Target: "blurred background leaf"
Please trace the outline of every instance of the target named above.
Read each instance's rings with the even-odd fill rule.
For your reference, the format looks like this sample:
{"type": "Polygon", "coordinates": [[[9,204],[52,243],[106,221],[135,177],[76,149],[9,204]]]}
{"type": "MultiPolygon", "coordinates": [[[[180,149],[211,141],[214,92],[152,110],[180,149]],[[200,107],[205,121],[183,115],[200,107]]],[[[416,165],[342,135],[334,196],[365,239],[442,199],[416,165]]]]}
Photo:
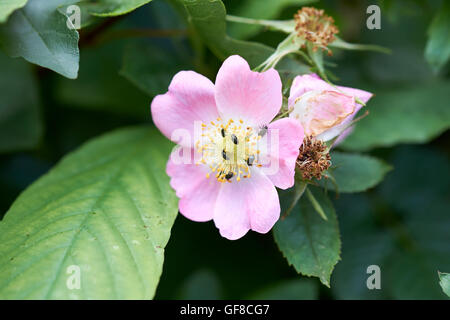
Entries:
{"type": "Polygon", "coordinates": [[[213,271],[206,269],[200,269],[191,274],[184,282],[179,290],[178,299],[185,300],[218,300],[222,298],[221,286],[220,281],[213,271]]]}
{"type": "Polygon", "coordinates": [[[450,87],[450,82],[440,82],[432,84],[410,87],[382,92],[380,89],[367,105],[370,115],[356,124],[354,131],[339,147],[349,150],[368,150],[375,147],[387,147],[402,143],[426,143],[446,130],[450,127],[450,110],[447,99],[449,95],[450,87]]]}
{"type": "Polygon", "coordinates": [[[152,0],[86,0],[80,4],[81,6],[87,8],[87,11],[91,14],[104,17],[111,16],[116,16],[125,14],[130,12],[150,2],[152,0]]]}
{"type": "Polygon", "coordinates": [[[332,152],[332,167],[328,170],[332,178],[330,179],[321,179],[319,183],[327,189],[333,190],[340,192],[361,192],[373,187],[382,181],[384,177],[392,168],[382,160],[365,155],[344,153],[340,152],[332,152]],[[337,190],[335,184],[337,184],[337,190]]]}
{"type": "MultiPolygon", "coordinates": [[[[229,14],[242,17],[258,19],[270,19],[268,20],[276,19],[286,7],[290,7],[293,11],[291,18],[293,18],[295,12],[303,6],[305,5],[316,4],[319,0],[279,0],[275,1],[271,0],[247,0],[239,1],[237,5],[233,0],[229,0],[224,2],[226,6],[230,5],[231,9],[229,14]]],[[[229,34],[238,39],[245,39],[255,35],[261,30],[261,27],[253,25],[234,24],[230,24],[229,34]]]]}
{"type": "Polygon", "coordinates": [[[127,48],[124,55],[123,64],[119,73],[151,97],[166,92],[173,76],[178,72],[182,70],[191,70],[193,67],[188,60],[178,55],[175,50],[171,50],[160,47],[150,46],[134,45],[127,48]]]}
{"type": "Polygon", "coordinates": [[[22,61],[10,58],[0,52],[0,94],[1,98],[0,103],[0,152],[11,152],[30,149],[37,147],[42,138],[43,128],[40,103],[37,85],[35,77],[29,65],[22,61]]]}
{"type": "Polygon", "coordinates": [[[425,50],[425,57],[428,62],[436,73],[445,65],[450,57],[450,4],[448,1],[444,1],[441,8],[438,11],[432,22],[428,31],[429,37],[425,50]]]}
{"type": "Polygon", "coordinates": [[[260,300],[313,300],[317,299],[318,295],[318,291],[317,284],[309,279],[299,279],[295,280],[287,280],[280,282],[261,290],[253,295],[249,297],[249,299],[260,300]]]}

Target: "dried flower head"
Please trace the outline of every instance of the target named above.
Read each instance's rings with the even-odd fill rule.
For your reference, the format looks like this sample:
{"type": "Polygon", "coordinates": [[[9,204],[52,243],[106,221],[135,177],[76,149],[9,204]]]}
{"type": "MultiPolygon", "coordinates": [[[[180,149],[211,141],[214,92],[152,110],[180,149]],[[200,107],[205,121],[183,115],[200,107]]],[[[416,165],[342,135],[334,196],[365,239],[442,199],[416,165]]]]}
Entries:
{"type": "Polygon", "coordinates": [[[297,167],[300,171],[304,180],[310,180],[315,177],[316,179],[320,180],[324,171],[326,171],[331,165],[331,159],[330,155],[328,151],[328,147],[321,140],[317,140],[312,136],[306,136],[300,149],[299,155],[297,159],[297,167]]]}
{"type": "Polygon", "coordinates": [[[339,32],[338,28],[334,24],[334,19],[324,13],[324,10],[320,10],[313,7],[304,7],[296,13],[294,17],[296,24],[295,30],[298,32],[298,36],[312,43],[314,52],[319,48],[327,51],[328,55],[332,54],[331,50],[326,46],[336,39],[334,35],[339,32]]]}

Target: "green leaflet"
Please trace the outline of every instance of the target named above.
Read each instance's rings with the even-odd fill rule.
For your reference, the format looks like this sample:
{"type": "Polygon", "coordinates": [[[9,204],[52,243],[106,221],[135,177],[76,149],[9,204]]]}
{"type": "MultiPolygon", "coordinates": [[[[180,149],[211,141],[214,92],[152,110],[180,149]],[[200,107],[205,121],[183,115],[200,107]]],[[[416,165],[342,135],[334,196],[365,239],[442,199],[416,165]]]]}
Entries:
{"type": "Polygon", "coordinates": [[[424,143],[434,138],[450,127],[450,109],[447,102],[448,93],[450,89],[450,82],[438,82],[433,85],[423,86],[424,85],[410,87],[393,91],[378,91],[377,94],[368,104],[370,115],[356,124],[354,131],[339,147],[349,150],[367,150],[378,147],[387,147],[402,143],[424,143]]]}
{"type": "Polygon", "coordinates": [[[162,269],[165,246],[169,238],[172,225],[177,214],[177,199],[169,184],[169,179],[164,171],[171,144],[155,130],[143,127],[134,127],[115,131],[90,141],[66,157],[53,169],[25,190],[13,204],[0,225],[0,299],[148,299],[153,297],[162,269]],[[68,286],[70,266],[80,267],[80,289],[72,289],[68,286]]]}
{"type": "Polygon", "coordinates": [[[6,22],[8,18],[12,13],[14,11],[25,6],[28,0],[2,0],[2,2],[0,2],[0,23],[6,22]]]}
{"type": "Polygon", "coordinates": [[[31,68],[26,62],[10,58],[0,53],[0,94],[1,98],[0,103],[0,152],[8,152],[35,148],[38,144],[42,136],[43,130],[36,80],[31,72],[31,68]]]}
{"type": "Polygon", "coordinates": [[[25,7],[14,12],[9,19],[6,24],[0,26],[0,45],[7,54],[13,57],[22,57],[30,62],[52,70],[68,78],[72,79],[77,78],[79,58],[78,41],[79,37],[78,32],[74,29],[69,29],[67,25],[67,17],[58,10],[58,7],[69,4],[76,3],[78,0],[29,0],[25,7]]]}
{"type": "MultiPolygon", "coordinates": [[[[303,196],[288,216],[278,221],[274,229],[274,234],[275,240],[283,254],[291,265],[300,273],[304,275],[319,277],[321,282],[325,285],[329,287],[331,273],[339,259],[341,244],[339,233],[338,221],[332,203],[320,189],[312,186],[308,186],[315,198],[320,204],[328,219],[326,222],[316,211],[307,196],[303,196]]],[[[290,200],[292,189],[281,194],[282,213],[291,204],[290,200]]]]}
{"type": "Polygon", "coordinates": [[[337,191],[333,182],[323,178],[319,181],[320,185],[332,190],[345,193],[350,192],[362,192],[373,187],[382,181],[384,177],[392,168],[392,167],[381,160],[371,156],[338,152],[331,152],[332,162],[332,166],[329,171],[333,179],[334,178],[338,188],[337,191]]]}

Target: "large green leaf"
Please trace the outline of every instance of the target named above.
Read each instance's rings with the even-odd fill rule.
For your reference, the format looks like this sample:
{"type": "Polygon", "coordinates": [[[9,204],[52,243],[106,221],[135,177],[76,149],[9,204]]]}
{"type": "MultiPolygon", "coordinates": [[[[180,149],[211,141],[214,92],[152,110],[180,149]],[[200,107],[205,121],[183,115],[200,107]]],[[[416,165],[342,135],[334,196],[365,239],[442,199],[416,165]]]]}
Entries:
{"type": "Polygon", "coordinates": [[[438,72],[446,63],[450,57],[450,4],[448,1],[444,1],[441,9],[437,13],[432,22],[428,31],[429,38],[425,50],[425,58],[431,66],[434,72],[438,72]]]}
{"type": "Polygon", "coordinates": [[[162,271],[164,248],[169,238],[171,228],[177,213],[177,199],[169,184],[169,179],[164,171],[171,144],[155,130],[143,127],[118,130],[93,140],[66,157],[53,169],[23,192],[6,214],[0,226],[0,299],[133,299],[152,298],[162,271]],[[69,279],[70,266],[80,267],[81,289],[72,289],[65,284],[69,279]]]}
{"type": "Polygon", "coordinates": [[[0,124],[0,152],[7,152],[33,148],[37,146],[41,138],[43,131],[39,100],[36,83],[29,66],[26,62],[10,58],[2,54],[0,54],[0,124]]]}
{"type": "Polygon", "coordinates": [[[12,12],[18,9],[24,7],[28,0],[2,0],[2,2],[0,2],[0,23],[2,23],[6,21],[12,12]]]}
{"type": "Polygon", "coordinates": [[[445,294],[450,297],[450,274],[448,273],[439,273],[440,284],[445,294]]]}
{"type": "Polygon", "coordinates": [[[109,16],[116,16],[125,14],[130,12],[150,2],[152,0],[93,0],[89,1],[81,3],[83,7],[87,8],[88,12],[93,15],[106,17],[109,16]]]}
{"type": "MultiPolygon", "coordinates": [[[[332,152],[332,166],[329,170],[337,185],[339,192],[361,192],[373,187],[382,181],[386,173],[390,171],[393,168],[381,160],[370,156],[357,154],[351,154],[339,152],[332,152]]],[[[335,184],[325,179],[320,180],[320,184],[332,190],[336,190],[335,184]]]]}
{"type": "Polygon", "coordinates": [[[78,40],[79,38],[77,30],[68,28],[67,23],[67,17],[58,10],[58,7],[76,2],[78,0],[29,0],[25,7],[14,12],[5,25],[0,26],[0,44],[7,54],[13,57],[22,57],[28,61],[53,70],[69,78],[73,79],[77,77],[79,59],[78,40]]]}
{"type": "Polygon", "coordinates": [[[275,51],[271,48],[259,43],[250,42],[237,40],[230,37],[226,34],[226,12],[225,7],[221,0],[170,0],[179,10],[186,19],[192,29],[200,36],[203,41],[214,53],[217,57],[223,60],[229,56],[234,54],[238,54],[245,58],[252,67],[259,65],[275,51]]]}
{"type": "MultiPolygon", "coordinates": [[[[300,273],[309,276],[314,276],[319,277],[321,282],[329,287],[331,273],[339,259],[341,244],[339,233],[338,221],[332,203],[320,189],[315,187],[309,186],[315,198],[319,203],[328,218],[325,220],[317,213],[308,197],[303,196],[287,217],[279,220],[275,226],[274,231],[275,240],[283,254],[291,265],[300,273]]],[[[281,204],[282,204],[283,212],[290,206],[293,188],[283,194],[281,204]]]]}
{"type": "Polygon", "coordinates": [[[400,90],[385,92],[377,91],[377,96],[370,101],[369,105],[370,115],[356,124],[354,133],[347,138],[339,147],[351,150],[366,150],[377,147],[388,147],[400,143],[424,143],[434,138],[450,127],[450,108],[448,108],[448,93],[450,89],[450,82],[440,82],[433,85],[411,87],[400,90]]]}

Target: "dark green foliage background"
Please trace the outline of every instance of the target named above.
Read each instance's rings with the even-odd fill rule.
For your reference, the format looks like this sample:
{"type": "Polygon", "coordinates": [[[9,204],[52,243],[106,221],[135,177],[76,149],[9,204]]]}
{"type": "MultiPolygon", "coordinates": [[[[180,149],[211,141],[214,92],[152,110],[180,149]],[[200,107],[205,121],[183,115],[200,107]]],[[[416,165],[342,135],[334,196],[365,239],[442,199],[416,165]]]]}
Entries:
{"type": "MultiPolygon", "coordinates": [[[[251,232],[240,241],[229,241],[221,237],[212,223],[194,223],[179,215],[172,230],[172,235],[166,248],[163,273],[154,298],[161,299],[188,298],[216,298],[369,299],[444,299],[437,272],[450,272],[450,170],[449,103],[450,99],[448,63],[436,74],[436,52],[432,68],[424,57],[428,28],[442,1],[382,1],[382,30],[368,30],[365,26],[365,8],[374,1],[328,1],[314,3],[333,16],[341,30],[340,37],[350,42],[375,44],[391,48],[392,55],[369,52],[335,50],[329,68],[337,78],[332,80],[339,84],[365,89],[377,94],[368,105],[371,114],[359,123],[353,135],[342,145],[341,150],[362,151],[382,159],[393,167],[381,184],[364,193],[335,195],[331,190],[328,195],[333,200],[340,228],[342,244],[341,258],[331,277],[331,289],[321,285],[319,279],[300,276],[286,263],[271,234],[262,235],[251,232]],[[380,265],[382,273],[382,289],[369,291],[366,287],[366,267],[373,264],[380,265]]],[[[114,129],[137,124],[152,126],[149,106],[153,96],[165,92],[172,76],[179,70],[193,69],[213,79],[223,58],[239,50],[252,61],[261,62],[254,50],[268,54],[284,38],[281,34],[229,23],[229,33],[238,39],[262,42],[264,47],[231,39],[208,38],[209,48],[202,41],[204,37],[186,25],[176,9],[178,1],[156,0],[122,17],[104,18],[80,31],[80,66],[77,80],[71,80],[46,69],[0,54],[0,133],[0,218],[23,190],[52,167],[66,154],[90,139],[114,129]],[[10,106],[17,107],[17,113],[8,118],[10,106]]],[[[262,11],[257,8],[272,0],[225,0],[228,13],[245,16],[264,14],[264,18],[290,19],[297,8],[294,1],[283,1],[262,11]]]]}

